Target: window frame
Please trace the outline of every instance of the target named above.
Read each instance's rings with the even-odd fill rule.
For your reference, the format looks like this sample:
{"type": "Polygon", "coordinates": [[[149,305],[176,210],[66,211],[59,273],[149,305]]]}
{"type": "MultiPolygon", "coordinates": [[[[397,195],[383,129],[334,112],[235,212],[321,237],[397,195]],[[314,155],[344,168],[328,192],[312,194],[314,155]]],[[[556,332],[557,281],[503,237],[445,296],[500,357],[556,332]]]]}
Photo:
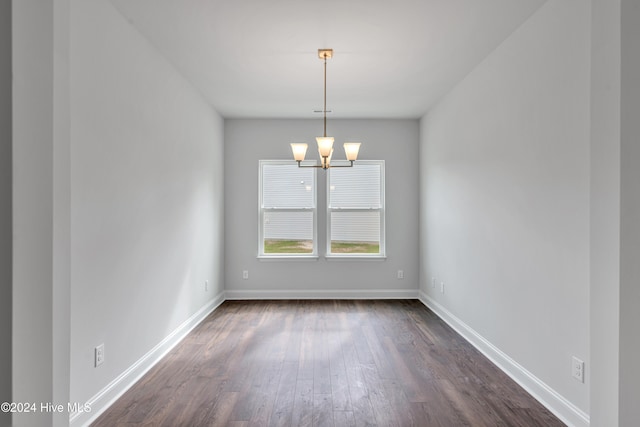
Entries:
{"type": "Polygon", "coordinates": [[[354,168],[358,165],[380,165],[380,208],[333,208],[331,205],[331,183],[330,179],[331,169],[328,169],[325,179],[326,191],[326,247],[325,258],[348,259],[360,258],[377,259],[382,259],[386,258],[386,217],[385,186],[385,160],[359,160],[354,163],[354,168]],[[376,211],[380,213],[380,230],[379,253],[374,254],[366,253],[331,253],[331,219],[332,212],[374,212],[376,211]]]}
{"type": "MultiPolygon", "coordinates": [[[[313,207],[309,208],[265,208],[263,199],[264,197],[263,184],[263,167],[266,165],[277,165],[298,166],[296,161],[292,160],[259,160],[259,168],[258,172],[259,178],[258,199],[258,258],[265,259],[318,259],[318,234],[317,230],[318,222],[318,203],[317,199],[318,185],[317,168],[304,169],[313,173],[313,178],[314,182],[312,186],[313,196],[313,207]],[[264,253],[264,236],[265,232],[264,228],[265,212],[312,212],[313,220],[312,228],[313,232],[313,245],[311,253],[264,253]]],[[[302,163],[308,165],[316,165],[317,161],[303,161],[302,163]]]]}

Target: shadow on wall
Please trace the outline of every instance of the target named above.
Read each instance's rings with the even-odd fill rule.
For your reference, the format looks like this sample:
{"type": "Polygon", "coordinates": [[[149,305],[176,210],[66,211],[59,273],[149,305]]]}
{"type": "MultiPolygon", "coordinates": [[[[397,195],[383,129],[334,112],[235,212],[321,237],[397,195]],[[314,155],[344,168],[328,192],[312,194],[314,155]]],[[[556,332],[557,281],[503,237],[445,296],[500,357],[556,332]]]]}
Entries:
{"type": "MultiPolygon", "coordinates": [[[[0,402],[10,402],[12,394],[12,364],[11,360],[12,350],[12,222],[12,93],[12,82],[11,78],[12,66],[12,49],[11,2],[0,2],[0,343],[0,402]]],[[[11,422],[11,413],[0,412],[0,426],[9,426],[11,422]]]]}

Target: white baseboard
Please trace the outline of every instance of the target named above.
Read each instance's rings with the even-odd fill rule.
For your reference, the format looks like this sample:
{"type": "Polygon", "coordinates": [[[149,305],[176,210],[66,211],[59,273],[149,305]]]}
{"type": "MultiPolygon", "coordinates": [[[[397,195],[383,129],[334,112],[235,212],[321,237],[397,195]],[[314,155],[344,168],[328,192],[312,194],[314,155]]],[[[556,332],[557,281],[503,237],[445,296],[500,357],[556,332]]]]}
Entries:
{"type": "Polygon", "coordinates": [[[87,402],[87,406],[91,408],[91,412],[74,412],[69,415],[69,426],[87,426],[111,405],[180,342],[184,337],[213,311],[225,300],[224,293],[221,293],[195,313],[146,354],[95,395],[87,402]]]}
{"type": "Polygon", "coordinates": [[[269,299],[280,300],[303,299],[418,299],[418,289],[401,289],[399,290],[227,290],[225,294],[226,300],[265,300],[269,299]]]}
{"type": "Polygon", "coordinates": [[[570,427],[588,427],[590,423],[590,416],[574,405],[495,346],[421,290],[419,294],[419,300],[436,314],[497,366],[537,400],[570,427]]]}

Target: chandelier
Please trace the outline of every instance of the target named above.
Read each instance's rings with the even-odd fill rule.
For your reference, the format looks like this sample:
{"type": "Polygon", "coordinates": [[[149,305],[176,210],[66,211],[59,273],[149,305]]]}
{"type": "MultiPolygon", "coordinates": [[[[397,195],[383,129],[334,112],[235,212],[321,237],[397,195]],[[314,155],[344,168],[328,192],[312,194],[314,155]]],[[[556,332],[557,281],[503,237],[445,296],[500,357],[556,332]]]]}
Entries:
{"type": "Polygon", "coordinates": [[[331,158],[333,153],[333,148],[334,138],[327,136],[326,126],[327,126],[326,86],[327,64],[327,59],[333,56],[333,49],[318,49],[318,58],[324,60],[324,105],[323,109],[324,121],[324,131],[322,137],[316,137],[319,154],[321,158],[321,165],[302,165],[301,163],[305,158],[308,144],[304,143],[290,143],[294,158],[297,162],[299,167],[318,167],[323,169],[327,169],[331,167],[352,167],[354,162],[357,158],[361,143],[357,142],[346,142],[343,144],[345,152],[346,158],[350,163],[349,165],[330,165],[331,158]]]}

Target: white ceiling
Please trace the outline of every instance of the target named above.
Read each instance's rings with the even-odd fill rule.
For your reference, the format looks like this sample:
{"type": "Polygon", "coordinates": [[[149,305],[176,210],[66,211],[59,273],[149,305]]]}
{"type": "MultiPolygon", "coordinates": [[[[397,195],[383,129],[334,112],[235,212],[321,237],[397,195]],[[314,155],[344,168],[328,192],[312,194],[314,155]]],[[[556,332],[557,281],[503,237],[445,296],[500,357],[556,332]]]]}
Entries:
{"type": "Polygon", "coordinates": [[[419,118],[436,101],[459,81],[547,0],[110,0],[114,5],[204,96],[223,117],[258,117],[273,118],[320,117],[313,110],[322,109],[323,79],[322,61],[317,58],[317,48],[334,48],[334,58],[329,60],[327,70],[327,108],[334,111],[331,118],[419,118]]]}

